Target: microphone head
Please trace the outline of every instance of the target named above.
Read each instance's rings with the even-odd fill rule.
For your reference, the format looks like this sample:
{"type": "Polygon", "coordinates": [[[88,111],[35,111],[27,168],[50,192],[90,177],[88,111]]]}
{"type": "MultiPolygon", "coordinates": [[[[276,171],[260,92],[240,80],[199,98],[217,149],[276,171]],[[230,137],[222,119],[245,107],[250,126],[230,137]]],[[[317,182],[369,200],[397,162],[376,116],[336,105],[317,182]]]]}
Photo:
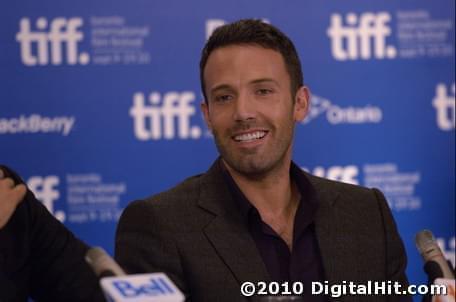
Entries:
{"type": "Polygon", "coordinates": [[[424,266],[424,270],[428,276],[430,283],[432,283],[438,278],[443,278],[443,272],[440,266],[437,262],[433,261],[427,261],[424,266]]]}
{"type": "Polygon", "coordinates": [[[99,247],[89,248],[85,256],[85,261],[89,264],[97,276],[97,277],[112,276],[122,276],[126,274],[122,269],[103,249],[99,247]]]}
{"type": "Polygon", "coordinates": [[[435,238],[433,234],[430,230],[423,230],[419,232],[418,232],[415,237],[415,241],[417,248],[421,254],[423,254],[427,252],[429,247],[436,244],[436,242],[435,238]]]}
{"type": "Polygon", "coordinates": [[[432,281],[436,278],[441,277],[449,279],[454,279],[454,274],[447,261],[434,236],[430,230],[424,230],[416,234],[415,241],[418,249],[425,262],[425,271],[427,272],[430,279],[432,281]],[[438,270],[436,267],[437,264],[438,270]]]}

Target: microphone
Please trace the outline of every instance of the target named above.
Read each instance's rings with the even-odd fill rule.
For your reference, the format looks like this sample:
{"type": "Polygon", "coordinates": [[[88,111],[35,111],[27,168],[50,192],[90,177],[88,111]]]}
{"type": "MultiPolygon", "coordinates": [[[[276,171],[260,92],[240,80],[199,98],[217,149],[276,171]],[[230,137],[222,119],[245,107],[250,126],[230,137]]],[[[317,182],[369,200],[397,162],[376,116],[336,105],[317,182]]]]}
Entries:
{"type": "Polygon", "coordinates": [[[440,278],[451,279],[455,279],[454,274],[437,243],[431,231],[427,230],[424,230],[416,234],[415,241],[417,247],[425,262],[424,269],[427,273],[431,283],[435,281],[435,279],[440,278]]]}
{"type": "Polygon", "coordinates": [[[98,278],[113,276],[122,276],[126,275],[122,268],[100,247],[95,247],[89,249],[86,254],[85,259],[95,273],[98,278]]]}
{"type": "Polygon", "coordinates": [[[183,294],[169,278],[163,273],[154,273],[130,275],[126,275],[122,268],[100,247],[96,247],[88,250],[86,254],[85,259],[100,280],[100,285],[108,302],[182,302],[186,299],[183,294]]]}

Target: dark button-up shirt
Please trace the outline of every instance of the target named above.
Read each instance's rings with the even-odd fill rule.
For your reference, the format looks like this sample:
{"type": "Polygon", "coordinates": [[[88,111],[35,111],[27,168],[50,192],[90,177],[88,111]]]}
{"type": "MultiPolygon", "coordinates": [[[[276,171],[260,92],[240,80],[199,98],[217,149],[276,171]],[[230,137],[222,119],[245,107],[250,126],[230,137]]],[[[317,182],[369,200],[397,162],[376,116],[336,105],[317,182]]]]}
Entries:
{"type": "MultiPolygon", "coordinates": [[[[272,280],[277,281],[299,281],[303,282],[306,294],[311,293],[311,281],[324,281],[324,275],[322,262],[314,227],[314,219],[318,204],[315,195],[314,189],[300,168],[293,163],[291,164],[290,173],[291,180],[295,182],[300,193],[301,197],[294,220],[292,251],[290,251],[286,243],[269,225],[262,221],[261,217],[257,209],[248,200],[237,185],[222,162],[221,163],[225,178],[236,202],[248,226],[251,235],[254,240],[259,252],[272,280]]],[[[318,300],[325,301],[323,297],[314,297],[313,302],[318,300]]]]}

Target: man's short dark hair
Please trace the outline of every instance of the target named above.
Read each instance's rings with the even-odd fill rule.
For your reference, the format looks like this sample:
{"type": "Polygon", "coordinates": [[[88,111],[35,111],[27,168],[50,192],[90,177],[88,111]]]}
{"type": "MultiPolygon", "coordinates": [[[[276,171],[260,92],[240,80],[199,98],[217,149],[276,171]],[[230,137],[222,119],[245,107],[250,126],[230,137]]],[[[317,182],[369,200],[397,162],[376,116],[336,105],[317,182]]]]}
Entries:
{"type": "Polygon", "coordinates": [[[292,95],[294,96],[299,88],[303,85],[303,75],[299,58],[293,43],[285,34],[275,27],[260,20],[250,19],[244,19],[218,27],[212,34],[204,47],[202,51],[200,63],[200,77],[201,87],[204,97],[207,103],[207,97],[205,89],[204,71],[208,58],[213,51],[219,48],[231,45],[258,45],[264,48],[278,51],[283,56],[287,71],[290,77],[292,95]]]}

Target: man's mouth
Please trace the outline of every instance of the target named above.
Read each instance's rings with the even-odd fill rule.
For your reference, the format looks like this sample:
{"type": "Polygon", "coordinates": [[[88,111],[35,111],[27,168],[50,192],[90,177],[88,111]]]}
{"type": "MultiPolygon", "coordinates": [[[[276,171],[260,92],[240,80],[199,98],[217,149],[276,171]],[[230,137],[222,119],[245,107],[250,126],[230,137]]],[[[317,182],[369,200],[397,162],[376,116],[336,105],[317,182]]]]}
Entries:
{"type": "Polygon", "coordinates": [[[255,131],[247,133],[240,134],[233,136],[233,139],[237,142],[249,142],[261,139],[265,137],[267,133],[267,131],[263,131],[259,130],[261,131],[255,131]]]}

